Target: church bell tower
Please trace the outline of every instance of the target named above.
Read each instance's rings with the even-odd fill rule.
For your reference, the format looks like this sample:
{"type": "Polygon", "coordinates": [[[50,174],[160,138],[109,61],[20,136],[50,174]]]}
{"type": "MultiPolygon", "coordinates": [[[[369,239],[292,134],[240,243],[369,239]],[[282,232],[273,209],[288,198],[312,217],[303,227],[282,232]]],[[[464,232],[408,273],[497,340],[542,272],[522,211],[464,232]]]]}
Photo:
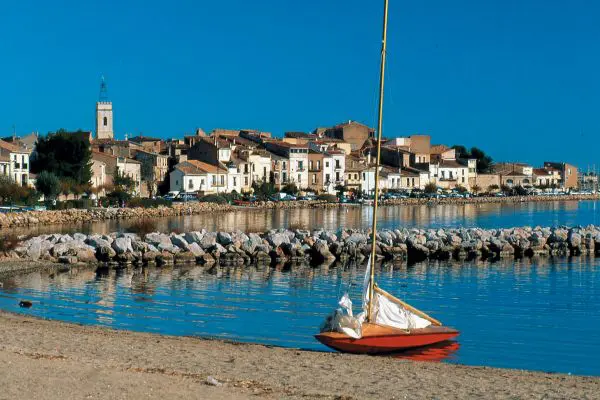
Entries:
{"type": "Polygon", "coordinates": [[[107,93],[107,86],[103,75],[102,77],[100,89],[99,100],[96,104],[96,139],[114,139],[113,124],[113,115],[112,102],[109,101],[107,93]]]}

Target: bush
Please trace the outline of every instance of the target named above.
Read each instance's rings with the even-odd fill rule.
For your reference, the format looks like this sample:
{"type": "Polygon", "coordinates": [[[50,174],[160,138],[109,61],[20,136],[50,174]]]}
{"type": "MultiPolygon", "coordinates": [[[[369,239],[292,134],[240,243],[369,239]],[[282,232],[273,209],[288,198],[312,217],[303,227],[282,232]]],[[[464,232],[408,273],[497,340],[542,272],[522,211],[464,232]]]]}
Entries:
{"type": "Polygon", "coordinates": [[[22,186],[14,182],[8,177],[4,176],[0,176],[0,204],[11,204],[32,205],[36,204],[40,194],[31,188],[22,186]]]}
{"type": "Polygon", "coordinates": [[[338,201],[338,199],[335,195],[331,194],[322,194],[317,197],[318,200],[326,201],[330,203],[333,203],[338,201]]]}
{"type": "Polygon", "coordinates": [[[426,184],[424,188],[424,192],[427,193],[431,194],[432,193],[436,193],[437,191],[437,186],[435,183],[431,182],[427,184],[426,184]]]}
{"type": "Polygon", "coordinates": [[[131,195],[125,191],[120,189],[117,189],[112,192],[108,193],[106,197],[109,200],[110,204],[115,204],[119,206],[124,202],[129,202],[131,199],[131,195]]]}
{"type": "Polygon", "coordinates": [[[172,202],[168,200],[159,198],[155,199],[145,198],[133,198],[128,202],[127,206],[130,207],[157,208],[161,206],[168,207],[172,207],[172,202]]]}
{"type": "Polygon", "coordinates": [[[227,204],[228,200],[224,197],[221,195],[214,194],[211,194],[200,197],[199,200],[201,202],[207,202],[219,204],[227,204]]]}

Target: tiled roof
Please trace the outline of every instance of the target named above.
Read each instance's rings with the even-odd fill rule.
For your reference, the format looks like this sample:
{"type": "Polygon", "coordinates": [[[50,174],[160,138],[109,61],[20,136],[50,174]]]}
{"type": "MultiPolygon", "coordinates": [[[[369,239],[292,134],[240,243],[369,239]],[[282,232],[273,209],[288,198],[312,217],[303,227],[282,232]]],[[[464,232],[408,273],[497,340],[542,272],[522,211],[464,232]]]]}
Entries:
{"type": "Polygon", "coordinates": [[[219,166],[210,164],[196,160],[188,160],[183,162],[176,165],[175,168],[189,175],[203,175],[207,173],[223,173],[227,172],[226,168],[221,165],[219,166]]]}
{"type": "Polygon", "coordinates": [[[0,140],[0,147],[8,151],[13,152],[20,152],[20,151],[19,147],[11,143],[5,142],[7,141],[0,140]]]}

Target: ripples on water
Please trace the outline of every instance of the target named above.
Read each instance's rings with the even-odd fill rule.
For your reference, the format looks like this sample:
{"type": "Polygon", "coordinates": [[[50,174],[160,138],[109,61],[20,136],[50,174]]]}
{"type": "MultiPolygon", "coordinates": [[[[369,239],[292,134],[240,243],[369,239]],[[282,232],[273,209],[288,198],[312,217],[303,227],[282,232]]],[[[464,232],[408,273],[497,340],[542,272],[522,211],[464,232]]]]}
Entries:
{"type": "MultiPolygon", "coordinates": [[[[432,206],[422,205],[381,206],[378,215],[378,227],[383,228],[396,228],[400,226],[425,228],[434,227],[473,227],[492,228],[522,226],[581,225],[596,224],[600,223],[600,203],[596,201],[543,201],[545,202],[465,204],[461,205],[445,204],[432,206]]],[[[371,225],[372,207],[349,206],[335,209],[282,209],[276,210],[248,209],[224,213],[211,213],[181,217],[157,218],[157,229],[162,232],[198,230],[202,229],[231,231],[237,229],[249,232],[262,232],[273,228],[288,227],[311,229],[318,227],[333,230],[340,228],[367,228],[371,225]]],[[[127,229],[134,220],[116,221],[112,220],[83,225],[43,226],[19,229],[19,233],[31,234],[79,231],[83,232],[108,233],[127,229]]]]}
{"type": "MultiPolygon", "coordinates": [[[[167,334],[203,336],[317,350],[328,350],[312,338],[324,316],[332,310],[343,291],[348,290],[357,304],[365,267],[357,266],[320,268],[279,266],[265,269],[220,267],[207,271],[202,267],[176,268],[142,268],[116,271],[81,269],[59,274],[37,273],[2,279],[3,287],[0,291],[0,308],[32,315],[80,323],[167,334]],[[35,302],[31,309],[19,309],[18,302],[23,299],[35,302]]],[[[441,359],[466,364],[600,375],[600,344],[597,339],[600,327],[600,275],[595,258],[573,258],[568,259],[488,263],[471,263],[433,262],[408,266],[384,265],[378,272],[378,284],[462,332],[457,342],[408,354],[413,359],[441,359]]]]}

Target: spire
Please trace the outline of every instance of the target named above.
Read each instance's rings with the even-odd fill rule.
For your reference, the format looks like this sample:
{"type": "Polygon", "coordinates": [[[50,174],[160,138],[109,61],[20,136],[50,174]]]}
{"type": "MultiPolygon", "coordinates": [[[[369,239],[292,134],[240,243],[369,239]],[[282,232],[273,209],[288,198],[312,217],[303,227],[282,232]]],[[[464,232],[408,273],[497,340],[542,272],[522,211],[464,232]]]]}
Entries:
{"type": "Polygon", "coordinates": [[[107,91],[107,87],[104,75],[102,75],[101,80],[100,90],[99,95],[99,101],[102,102],[107,102],[109,101],[107,91]]]}

